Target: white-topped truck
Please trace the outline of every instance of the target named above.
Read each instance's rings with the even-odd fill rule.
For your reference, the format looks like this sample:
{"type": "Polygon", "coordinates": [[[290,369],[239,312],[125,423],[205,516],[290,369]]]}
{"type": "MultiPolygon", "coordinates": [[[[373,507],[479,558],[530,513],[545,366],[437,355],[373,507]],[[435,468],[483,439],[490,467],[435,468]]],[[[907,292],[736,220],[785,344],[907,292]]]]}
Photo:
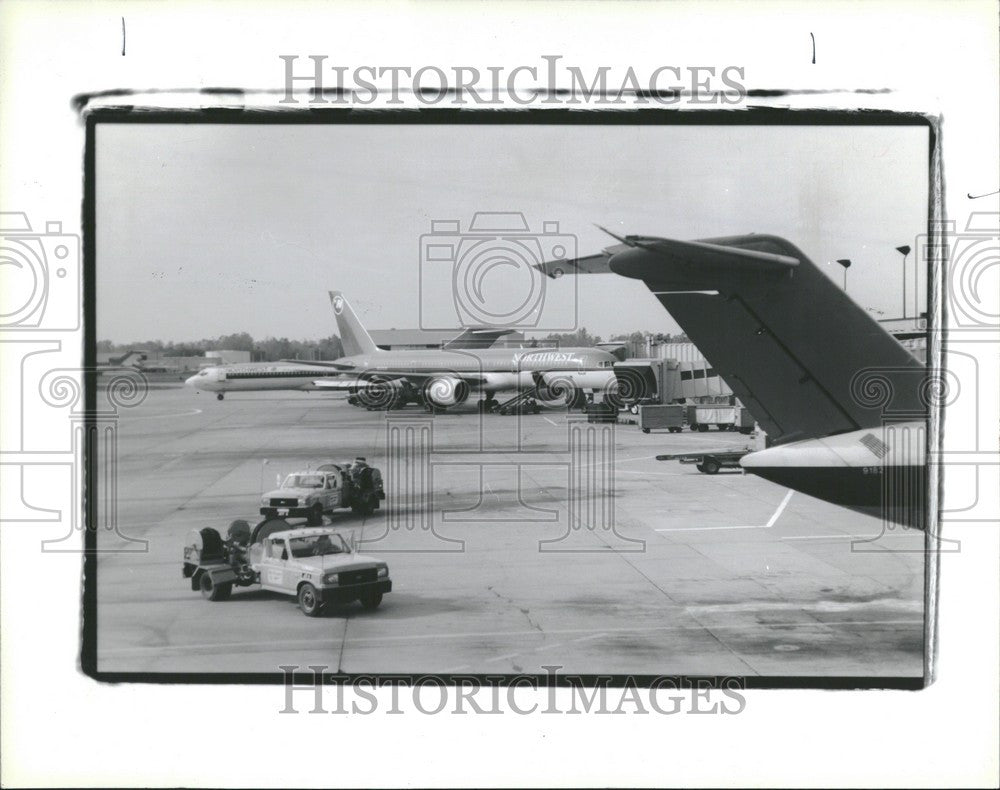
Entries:
{"type": "Polygon", "coordinates": [[[345,538],[342,529],[333,526],[292,528],[284,519],[268,518],[252,529],[245,520],[232,521],[225,539],[214,529],[191,530],[185,542],[183,557],[183,577],[190,579],[191,589],[201,591],[203,597],[211,601],[226,601],[234,588],[258,585],[263,589],[294,596],[302,612],[308,616],[318,616],[326,604],[345,604],[358,600],[365,609],[375,609],[380,605],[384,594],[393,590],[387,563],[375,557],[357,553],[353,538],[345,538]]]}

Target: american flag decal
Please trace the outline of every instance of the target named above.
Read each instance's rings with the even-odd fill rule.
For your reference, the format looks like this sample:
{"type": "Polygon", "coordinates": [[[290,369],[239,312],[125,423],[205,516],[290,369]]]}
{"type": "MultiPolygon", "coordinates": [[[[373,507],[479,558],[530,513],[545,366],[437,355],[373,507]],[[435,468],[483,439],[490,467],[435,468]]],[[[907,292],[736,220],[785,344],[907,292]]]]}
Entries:
{"type": "Polygon", "coordinates": [[[870,433],[861,438],[860,442],[876,456],[881,460],[885,457],[889,448],[885,443],[870,433]]]}

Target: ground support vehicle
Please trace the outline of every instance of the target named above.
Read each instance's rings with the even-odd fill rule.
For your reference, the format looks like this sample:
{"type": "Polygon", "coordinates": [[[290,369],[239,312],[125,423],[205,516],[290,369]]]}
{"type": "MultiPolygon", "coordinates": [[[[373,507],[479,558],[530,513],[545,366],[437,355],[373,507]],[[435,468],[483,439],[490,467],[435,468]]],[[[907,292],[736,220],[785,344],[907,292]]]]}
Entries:
{"type": "Polygon", "coordinates": [[[377,469],[369,466],[362,457],[351,463],[338,464],[332,463],[323,464],[316,469],[293,473],[287,476],[278,489],[266,493],[261,497],[259,513],[266,517],[305,517],[310,526],[320,526],[324,515],[332,516],[335,510],[350,508],[353,512],[363,515],[371,515],[380,505],[385,496],[381,472],[377,469]]]}
{"type": "Polygon", "coordinates": [[[292,528],[284,519],[267,519],[251,529],[247,521],[233,521],[224,540],[217,530],[209,528],[188,532],[183,551],[183,577],[190,580],[191,590],[200,590],[203,597],[211,601],[223,601],[230,597],[233,588],[259,585],[263,589],[294,596],[302,612],[308,616],[318,616],[326,604],[344,604],[359,600],[365,609],[375,609],[381,604],[384,594],[393,590],[388,565],[377,558],[357,553],[353,544],[335,527],[308,527],[292,528]]]}
{"type": "Polygon", "coordinates": [[[643,433],[647,434],[654,430],[660,430],[665,429],[673,433],[682,431],[684,425],[685,407],[679,404],[661,405],[644,405],[638,405],[638,424],[643,433]]]}
{"type": "Polygon", "coordinates": [[[708,474],[716,474],[721,468],[740,468],[740,459],[752,451],[748,448],[740,448],[711,451],[707,452],[702,451],[687,453],[656,455],[656,461],[678,460],[686,464],[696,464],[699,471],[708,474]]]}
{"type": "Polygon", "coordinates": [[[741,406],[733,406],[709,404],[692,404],[687,406],[687,422],[691,431],[708,431],[711,426],[715,426],[719,431],[738,431],[744,434],[752,433],[754,426],[754,419],[748,410],[741,406]]]}

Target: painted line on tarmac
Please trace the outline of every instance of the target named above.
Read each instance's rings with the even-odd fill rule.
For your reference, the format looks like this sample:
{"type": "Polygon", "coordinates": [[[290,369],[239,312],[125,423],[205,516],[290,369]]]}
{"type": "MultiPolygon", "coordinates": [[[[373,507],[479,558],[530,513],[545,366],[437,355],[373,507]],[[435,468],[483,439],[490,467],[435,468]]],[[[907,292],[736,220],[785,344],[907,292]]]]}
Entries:
{"type": "Polygon", "coordinates": [[[864,541],[874,541],[886,537],[910,537],[923,534],[918,531],[910,531],[908,532],[884,532],[880,534],[872,535],[858,535],[839,533],[840,534],[814,535],[784,536],[779,539],[783,540],[821,540],[834,539],[864,541]]]}
{"type": "Polygon", "coordinates": [[[646,475],[665,476],[687,476],[691,474],[690,472],[676,472],[672,473],[666,472],[632,471],[628,470],[620,470],[616,468],[615,473],[616,475],[621,474],[626,474],[646,476],[646,475]]]}
{"type": "Polygon", "coordinates": [[[203,413],[203,409],[194,409],[182,412],[174,412],[157,415],[147,415],[143,416],[129,417],[128,421],[150,420],[181,417],[188,416],[192,416],[203,413]]]}
{"type": "MultiPolygon", "coordinates": [[[[362,643],[377,643],[448,639],[479,639],[485,637],[503,637],[540,636],[559,634],[583,634],[588,638],[639,633],[668,632],[685,632],[727,629],[745,630],[749,626],[745,622],[704,626],[660,626],[645,628],[611,629],[607,628],[590,631],[575,629],[540,632],[536,630],[487,632],[450,632],[431,634],[420,633],[399,636],[363,637],[345,640],[348,647],[357,646],[362,643]]],[[[227,642],[101,649],[102,656],[134,655],[172,653],[201,650],[248,650],[265,646],[274,650],[319,647],[338,648],[339,637],[308,640],[282,640],[280,647],[259,641],[247,642],[227,642]]],[[[814,628],[903,625],[924,626],[924,619],[905,619],[901,620],[867,620],[821,621],[806,625],[797,621],[768,623],[767,627],[789,625],[805,628],[814,628]]]]}
{"type": "Polygon", "coordinates": [[[603,630],[600,632],[591,634],[575,639],[553,644],[544,644],[535,648],[520,650],[515,652],[493,657],[485,660],[484,663],[488,663],[506,660],[530,653],[535,653],[562,647],[573,644],[598,638],[606,634],[603,630]]]}
{"type": "Polygon", "coordinates": [[[769,520],[765,525],[716,526],[696,527],[664,528],[660,528],[654,529],[654,531],[664,533],[679,532],[698,531],[734,530],[757,529],[771,529],[777,521],[787,505],[795,490],[788,490],[785,496],[769,520]]]}

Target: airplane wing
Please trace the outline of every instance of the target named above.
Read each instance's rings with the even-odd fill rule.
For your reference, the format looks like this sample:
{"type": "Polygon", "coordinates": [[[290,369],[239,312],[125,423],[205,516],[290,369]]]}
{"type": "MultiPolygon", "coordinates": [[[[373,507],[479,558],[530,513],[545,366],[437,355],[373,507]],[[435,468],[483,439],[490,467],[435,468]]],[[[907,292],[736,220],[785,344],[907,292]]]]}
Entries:
{"type": "Polygon", "coordinates": [[[565,274],[576,274],[605,273],[609,272],[608,262],[612,256],[631,248],[626,243],[609,247],[597,254],[574,259],[562,259],[536,265],[538,269],[551,278],[556,279],[565,274]]]}
{"type": "Polygon", "coordinates": [[[498,329],[486,327],[470,327],[442,346],[443,349],[483,349],[491,347],[499,337],[512,333],[514,329],[498,329]]]}
{"type": "Polygon", "coordinates": [[[303,367],[314,367],[320,369],[331,369],[341,371],[350,371],[355,370],[355,366],[336,362],[337,361],[313,361],[293,360],[283,359],[278,362],[288,364],[292,364],[303,367]]]}
{"type": "MultiPolygon", "coordinates": [[[[886,409],[918,419],[927,411],[919,396],[927,369],[793,245],[780,237],[753,234],[690,242],[639,236],[624,237],[623,244],[581,261],[591,261],[584,273],[607,271],[643,280],[776,444],[881,426],[886,409]]],[[[563,262],[540,264],[539,268],[551,275],[563,262]]]]}
{"type": "Polygon", "coordinates": [[[352,369],[353,374],[360,377],[352,380],[338,379],[319,379],[314,382],[317,388],[332,389],[348,389],[367,386],[377,381],[397,380],[401,379],[406,381],[416,388],[420,388],[431,379],[442,377],[450,377],[459,379],[470,384],[479,385],[485,383],[485,377],[479,372],[449,371],[445,369],[431,372],[371,368],[363,371],[352,369]]]}
{"type": "Polygon", "coordinates": [[[318,389],[334,391],[354,391],[360,387],[364,387],[368,382],[358,379],[326,378],[313,380],[312,385],[318,389]]]}

